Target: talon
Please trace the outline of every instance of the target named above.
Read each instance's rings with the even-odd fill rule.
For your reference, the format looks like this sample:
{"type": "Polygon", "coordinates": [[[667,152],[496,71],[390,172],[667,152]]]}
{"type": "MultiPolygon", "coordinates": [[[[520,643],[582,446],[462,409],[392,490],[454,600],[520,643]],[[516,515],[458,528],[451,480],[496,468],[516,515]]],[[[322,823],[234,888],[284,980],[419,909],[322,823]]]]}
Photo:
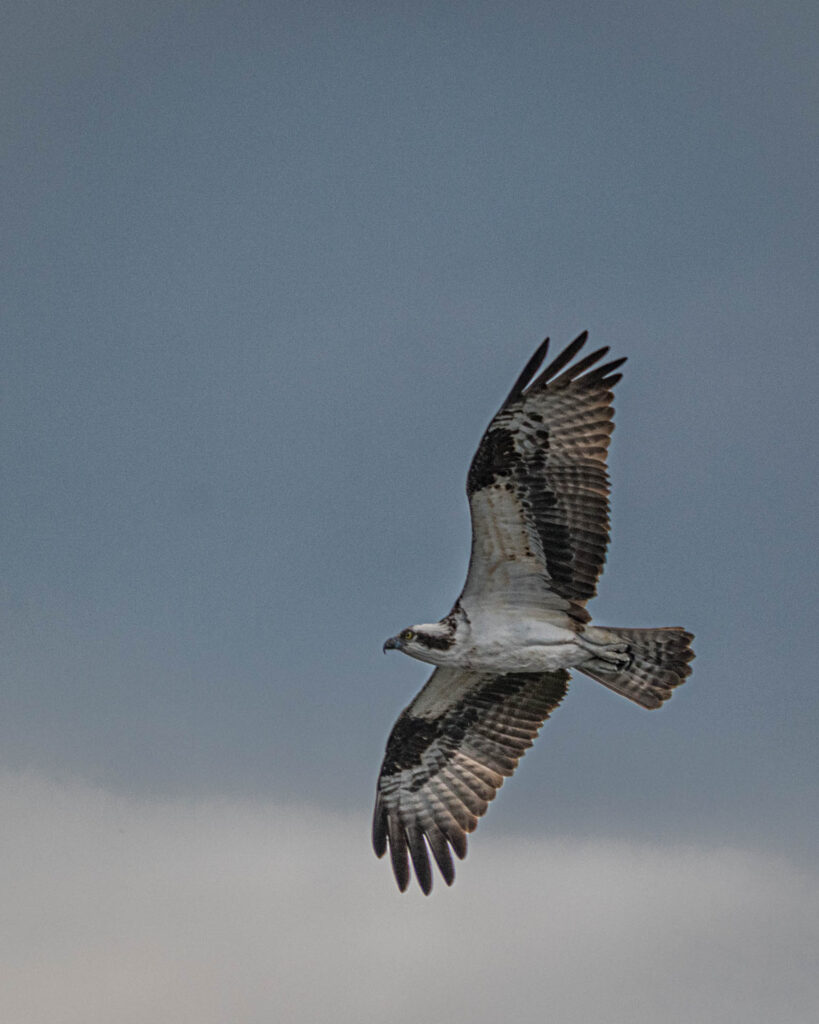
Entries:
{"type": "Polygon", "coordinates": [[[602,652],[598,656],[611,663],[619,667],[625,668],[631,666],[633,659],[626,643],[612,645],[608,647],[602,652]]]}

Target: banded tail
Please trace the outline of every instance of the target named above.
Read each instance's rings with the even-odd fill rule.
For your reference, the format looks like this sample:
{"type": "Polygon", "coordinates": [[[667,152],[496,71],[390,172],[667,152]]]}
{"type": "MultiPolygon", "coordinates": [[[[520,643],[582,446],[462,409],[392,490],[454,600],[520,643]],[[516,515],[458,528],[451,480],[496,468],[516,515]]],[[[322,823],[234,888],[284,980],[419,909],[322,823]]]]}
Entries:
{"type": "Polygon", "coordinates": [[[690,644],[694,638],[692,634],[678,627],[636,629],[607,627],[605,632],[613,634],[626,643],[626,651],[631,661],[622,669],[599,660],[578,665],[576,669],[611,689],[646,708],[655,709],[672,696],[674,688],[682,684],[691,672],[690,662],[695,656],[690,644]]]}

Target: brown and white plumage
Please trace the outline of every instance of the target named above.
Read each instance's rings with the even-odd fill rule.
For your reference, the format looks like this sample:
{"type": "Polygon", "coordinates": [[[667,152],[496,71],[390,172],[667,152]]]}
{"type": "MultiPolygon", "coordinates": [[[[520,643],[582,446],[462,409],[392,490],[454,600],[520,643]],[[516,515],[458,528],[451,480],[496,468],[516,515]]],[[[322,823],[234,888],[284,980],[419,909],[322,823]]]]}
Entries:
{"type": "Polygon", "coordinates": [[[548,349],[548,339],[538,348],[488,427],[469,468],[467,483],[473,530],[472,557],[462,597],[474,597],[481,601],[516,602],[519,598],[516,583],[534,584],[536,594],[544,589],[561,600],[561,607],[581,622],[589,621],[582,604],[596,593],[596,583],[604,564],[609,536],[608,479],[605,460],[613,427],[612,388],[622,376],[614,371],[626,361],[622,358],[591,369],[609,350],[604,347],[569,366],[588,338],[585,331],[535,378],[548,349]]]}
{"type": "Polygon", "coordinates": [[[601,628],[591,625],[585,604],[595,593],[609,538],[609,484],[605,460],[612,428],[612,387],[620,380],[623,358],[598,365],[609,349],[605,347],[573,362],[588,338],[584,332],[538,374],[548,348],[548,339],[538,348],[486,430],[468,471],[467,486],[472,525],[472,548],[466,583],[450,614],[439,622],[410,627],[384,645],[438,666],[421,692],[400,716],[390,736],[379,777],[372,840],[379,857],[389,848],[396,880],[403,891],[409,883],[409,857],[424,893],[432,888],[431,854],[448,885],[455,875],[450,851],[463,858],[467,835],[567,690],[568,669],[573,667],[647,708],[658,707],[690,673],[692,635],[677,627],[658,629],[601,628]]]}
{"type": "Polygon", "coordinates": [[[409,879],[408,852],[423,891],[431,889],[432,879],[424,836],[445,880],[450,884],[455,877],[449,847],[462,859],[466,854],[467,838],[505,778],[511,775],[551,711],[559,704],[567,689],[568,673],[563,669],[553,673],[496,675],[437,667],[419,696],[399,718],[390,737],[381,771],[373,825],[373,842],[380,857],[389,841],[392,864],[400,888],[405,889],[409,879]],[[425,706],[439,710],[431,716],[418,714],[425,706]]]}

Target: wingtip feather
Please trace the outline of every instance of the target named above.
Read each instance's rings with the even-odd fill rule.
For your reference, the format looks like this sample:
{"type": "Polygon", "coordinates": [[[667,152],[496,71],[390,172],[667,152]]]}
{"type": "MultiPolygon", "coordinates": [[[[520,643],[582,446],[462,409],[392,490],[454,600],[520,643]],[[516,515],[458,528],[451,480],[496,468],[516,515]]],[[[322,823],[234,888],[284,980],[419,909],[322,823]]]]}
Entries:
{"type": "Polygon", "coordinates": [[[520,398],[525,388],[536,374],[548,351],[550,340],[547,336],[538,347],[521,372],[503,404],[505,406],[512,403],[520,398]]]}
{"type": "Polygon", "coordinates": [[[387,816],[385,811],[379,794],[376,800],[376,806],[374,812],[372,826],[372,845],[375,853],[378,858],[382,858],[386,852],[387,844],[387,816]]]}
{"type": "Polygon", "coordinates": [[[417,828],[405,828],[408,841],[410,855],[416,878],[420,888],[426,896],[431,892],[433,884],[433,877],[429,857],[423,835],[417,828]]]}
{"type": "Polygon", "coordinates": [[[402,827],[392,816],[388,816],[387,822],[390,856],[393,872],[399,889],[402,893],[407,889],[410,879],[409,861],[406,836],[402,827]]]}
{"type": "Polygon", "coordinates": [[[430,825],[426,831],[426,839],[439,870],[447,885],[450,886],[454,883],[455,873],[449,846],[443,833],[434,825],[430,825]]]}
{"type": "Polygon", "coordinates": [[[547,382],[553,378],[568,364],[583,347],[588,339],[588,331],[584,331],[576,338],[561,352],[547,366],[540,374],[534,384],[537,385],[547,382]]]}
{"type": "Polygon", "coordinates": [[[599,381],[603,381],[627,361],[627,357],[621,357],[604,364],[596,369],[593,373],[589,375],[589,380],[599,381]]]}

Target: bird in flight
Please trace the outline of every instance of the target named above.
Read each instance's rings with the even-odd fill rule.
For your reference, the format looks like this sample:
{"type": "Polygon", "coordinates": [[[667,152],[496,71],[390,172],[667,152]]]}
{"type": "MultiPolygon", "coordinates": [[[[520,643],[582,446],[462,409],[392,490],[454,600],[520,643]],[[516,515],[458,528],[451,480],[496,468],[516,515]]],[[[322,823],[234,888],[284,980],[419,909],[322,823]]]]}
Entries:
{"type": "Polygon", "coordinates": [[[609,482],[605,460],[613,427],[612,388],[621,378],[622,358],[600,364],[608,346],[575,360],[588,339],[585,331],[538,373],[548,351],[549,338],[538,347],[485,432],[468,471],[467,488],[472,528],[471,554],[466,582],[450,613],[439,622],[413,625],[386,641],[383,650],[395,650],[436,666],[422,690],[400,715],[389,737],[378,781],[372,832],[373,847],[380,858],[389,849],[394,875],[401,892],[410,884],[410,860],[421,889],[428,894],[433,886],[430,853],[448,886],[454,881],[453,851],[460,860],[467,854],[467,836],[567,691],[568,669],[575,669],[647,709],[658,708],[689,675],[693,636],[680,627],[652,628],[599,627],[592,624],[585,604],[595,594],[609,539],[609,482]]]}

